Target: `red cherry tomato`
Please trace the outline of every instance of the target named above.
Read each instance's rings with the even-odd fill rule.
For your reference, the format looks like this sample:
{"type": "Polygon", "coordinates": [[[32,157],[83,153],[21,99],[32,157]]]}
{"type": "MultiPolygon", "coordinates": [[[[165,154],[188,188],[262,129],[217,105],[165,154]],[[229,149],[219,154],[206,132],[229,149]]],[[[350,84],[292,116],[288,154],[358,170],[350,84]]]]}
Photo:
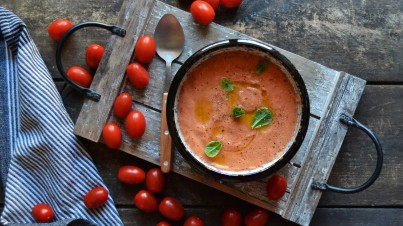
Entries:
{"type": "Polygon", "coordinates": [[[131,137],[134,138],[141,138],[145,131],[146,125],[146,121],[144,116],[140,111],[134,110],[132,111],[131,111],[127,117],[125,122],[126,126],[125,126],[127,134],[131,137]]]}
{"type": "Polygon", "coordinates": [[[190,11],[194,19],[194,20],[203,25],[207,25],[211,23],[214,19],[215,17],[215,13],[213,7],[208,3],[204,1],[198,0],[196,0],[191,4],[190,11]]]}
{"type": "Polygon", "coordinates": [[[134,202],[137,208],[141,210],[142,211],[150,213],[153,212],[157,211],[158,207],[158,203],[156,198],[155,198],[153,194],[145,190],[141,190],[135,195],[134,202]]]}
{"type": "Polygon", "coordinates": [[[208,3],[212,6],[215,11],[217,11],[219,8],[220,4],[220,0],[202,0],[208,3]]]}
{"type": "Polygon", "coordinates": [[[89,88],[92,82],[92,77],[90,73],[85,69],[81,67],[76,66],[72,66],[67,72],[68,77],[74,82],[79,85],[85,88],[89,88]]]}
{"type": "Polygon", "coordinates": [[[153,59],[156,52],[156,46],[155,42],[153,38],[149,36],[143,36],[138,39],[138,40],[135,47],[135,53],[136,59],[140,62],[145,64],[150,63],[153,59]]]}
{"type": "Polygon", "coordinates": [[[246,226],[265,226],[268,221],[268,213],[266,210],[260,209],[256,209],[251,211],[245,216],[245,222],[246,226]]]}
{"type": "Polygon", "coordinates": [[[242,217],[240,213],[240,212],[235,209],[228,209],[222,214],[221,225],[224,226],[241,226],[242,222],[242,217]]]}
{"type": "Polygon", "coordinates": [[[160,168],[155,168],[148,171],[146,177],[146,186],[148,191],[155,193],[161,192],[164,188],[165,184],[165,178],[163,173],[160,168]]]}
{"type": "Polygon", "coordinates": [[[145,173],[141,168],[134,166],[121,166],[118,173],[118,178],[121,182],[129,184],[139,184],[145,181],[145,173]]]}
{"type": "Polygon", "coordinates": [[[225,8],[230,9],[239,7],[242,3],[242,0],[219,0],[221,1],[221,5],[225,8]]]}
{"type": "Polygon", "coordinates": [[[41,203],[34,206],[32,210],[32,215],[37,223],[47,223],[52,221],[54,217],[54,213],[52,209],[49,205],[41,203]]]}
{"type": "Polygon", "coordinates": [[[102,206],[107,202],[108,196],[108,192],[105,188],[101,187],[96,187],[88,192],[85,196],[84,199],[84,203],[86,207],[91,209],[93,208],[97,208],[102,206]]]}
{"type": "Polygon", "coordinates": [[[204,226],[204,222],[198,217],[192,216],[188,218],[187,219],[184,224],[184,226],[204,226]]]}
{"type": "Polygon", "coordinates": [[[225,8],[235,8],[239,7],[242,3],[242,0],[219,0],[221,1],[221,5],[225,8]]]}
{"type": "Polygon", "coordinates": [[[170,226],[172,225],[167,222],[163,221],[161,222],[160,222],[155,226],[170,226]]]}
{"type": "Polygon", "coordinates": [[[51,23],[48,28],[48,33],[52,40],[56,42],[59,42],[62,37],[66,31],[67,31],[73,26],[71,22],[70,21],[65,19],[60,19],[62,20],[57,20],[51,23]]]}
{"type": "Polygon", "coordinates": [[[98,66],[102,58],[105,48],[100,45],[96,44],[92,44],[87,48],[86,55],[86,63],[88,67],[92,69],[96,69],[98,66]]]}
{"type": "Polygon", "coordinates": [[[131,111],[132,103],[132,97],[130,94],[126,93],[121,93],[116,99],[114,103],[114,113],[117,117],[122,118],[126,117],[129,113],[131,111]]]}
{"type": "Polygon", "coordinates": [[[109,123],[104,126],[102,133],[104,141],[107,146],[108,147],[112,149],[117,149],[120,147],[122,139],[122,134],[120,129],[118,125],[114,123],[109,123]]]}
{"type": "Polygon", "coordinates": [[[144,67],[141,64],[137,63],[132,63],[127,66],[126,71],[127,74],[130,82],[134,87],[138,89],[142,89],[146,87],[149,83],[149,77],[148,73],[144,67]]]}
{"type": "Polygon", "coordinates": [[[282,176],[278,175],[274,175],[268,180],[267,185],[267,195],[270,200],[272,200],[277,201],[281,199],[285,193],[287,188],[287,183],[286,179],[282,176]]]}
{"type": "Polygon", "coordinates": [[[166,197],[160,202],[159,207],[159,212],[165,217],[170,220],[174,221],[178,221],[182,219],[185,214],[185,212],[184,208],[180,202],[174,198],[170,197],[166,197]]]}

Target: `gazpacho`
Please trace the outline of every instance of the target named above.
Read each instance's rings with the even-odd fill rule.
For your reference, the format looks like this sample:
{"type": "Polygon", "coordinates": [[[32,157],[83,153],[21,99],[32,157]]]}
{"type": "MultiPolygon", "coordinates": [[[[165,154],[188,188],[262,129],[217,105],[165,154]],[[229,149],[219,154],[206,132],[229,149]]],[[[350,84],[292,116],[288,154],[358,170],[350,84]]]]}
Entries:
{"type": "Polygon", "coordinates": [[[292,143],[298,129],[300,97],[289,80],[284,69],[273,59],[265,55],[243,50],[234,49],[217,53],[192,68],[183,79],[177,100],[177,122],[179,133],[187,148],[202,163],[223,171],[236,172],[254,170],[280,158],[292,143]]]}

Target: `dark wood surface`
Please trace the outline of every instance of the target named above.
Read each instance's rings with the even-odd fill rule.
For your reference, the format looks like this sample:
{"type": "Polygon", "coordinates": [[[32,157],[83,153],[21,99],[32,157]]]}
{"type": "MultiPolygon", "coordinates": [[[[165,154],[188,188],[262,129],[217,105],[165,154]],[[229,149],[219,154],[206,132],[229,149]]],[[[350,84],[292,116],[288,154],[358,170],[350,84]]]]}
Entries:
{"type": "MultiPolygon", "coordinates": [[[[367,85],[357,110],[355,117],[374,131],[380,137],[385,153],[384,167],[378,180],[368,189],[357,194],[345,195],[333,193],[325,193],[322,197],[311,225],[397,225],[403,221],[403,123],[403,47],[402,34],[403,2],[398,0],[358,1],[309,0],[287,1],[246,0],[238,10],[219,10],[215,22],[295,53],[334,69],[344,71],[368,81],[367,85]]],[[[64,84],[55,66],[55,45],[47,35],[47,27],[54,19],[67,18],[74,23],[85,21],[97,21],[115,24],[122,0],[106,0],[70,1],[66,0],[50,1],[3,0],[0,5],[9,9],[24,20],[57,86],[61,90],[64,84]]],[[[163,218],[158,214],[141,214],[133,204],[134,194],[144,186],[126,186],[118,182],[116,175],[120,166],[128,164],[136,165],[148,169],[156,166],[124,153],[107,149],[104,145],[84,141],[101,175],[108,186],[126,225],[154,225],[163,218]]],[[[229,207],[239,208],[244,215],[253,206],[228,195],[171,172],[167,177],[167,187],[159,198],[169,195],[177,198],[185,205],[188,216],[195,215],[200,216],[209,225],[219,225],[221,212],[229,207]]],[[[355,130],[350,130],[343,145],[328,182],[340,186],[351,186],[364,182],[371,174],[375,166],[375,151],[368,137],[355,130]]],[[[86,46],[92,43],[107,44],[109,32],[90,29],[86,29],[72,36],[64,53],[63,61],[66,68],[72,65],[84,65],[84,53],[86,46]]],[[[83,101],[79,94],[66,88],[62,93],[67,111],[75,122],[83,101]]],[[[190,1],[163,0],[169,4],[188,11],[190,1]]],[[[270,219],[270,225],[293,225],[273,214],[270,219]]],[[[4,205],[4,198],[0,196],[0,208],[4,205]]]]}

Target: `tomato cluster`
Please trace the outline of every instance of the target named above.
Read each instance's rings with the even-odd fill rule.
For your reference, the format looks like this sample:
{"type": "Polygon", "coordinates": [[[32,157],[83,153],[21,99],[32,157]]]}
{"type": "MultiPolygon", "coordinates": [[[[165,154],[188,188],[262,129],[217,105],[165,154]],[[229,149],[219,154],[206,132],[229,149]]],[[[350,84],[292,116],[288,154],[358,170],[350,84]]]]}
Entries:
{"type": "MultiPolygon", "coordinates": [[[[185,214],[185,210],[182,204],[176,199],[172,197],[165,197],[159,202],[154,194],[157,193],[162,192],[165,186],[165,177],[163,173],[159,168],[155,168],[151,169],[145,174],[144,170],[138,167],[134,166],[122,166],[119,170],[118,174],[118,178],[122,183],[129,184],[142,184],[145,180],[146,189],[141,190],[135,195],[134,199],[134,203],[138,209],[146,213],[150,213],[158,211],[167,219],[171,221],[179,221],[183,218],[185,214]]],[[[161,222],[156,225],[170,225],[169,223],[165,222],[161,222]]],[[[198,218],[197,218],[199,222],[203,222],[198,218]]],[[[189,225],[194,225],[192,224],[186,224],[189,225]]]]}
{"type": "MultiPolygon", "coordinates": [[[[129,81],[132,86],[137,89],[143,89],[147,87],[149,83],[149,75],[146,69],[142,64],[149,64],[153,59],[156,52],[156,46],[153,38],[149,36],[143,36],[138,39],[134,50],[136,59],[138,62],[131,63],[126,68],[126,73],[129,81]]],[[[125,130],[128,136],[132,138],[141,138],[145,132],[146,122],[144,115],[139,110],[132,110],[132,105],[133,99],[131,95],[127,93],[121,93],[116,99],[113,107],[114,113],[117,118],[125,120],[125,130]]],[[[106,124],[104,128],[105,133],[103,133],[104,142],[109,148],[118,149],[120,146],[122,138],[120,128],[113,131],[105,129],[110,127],[110,124],[106,124]]]]}
{"type": "Polygon", "coordinates": [[[192,3],[190,7],[190,11],[195,21],[201,24],[202,25],[208,25],[214,20],[215,16],[215,12],[219,10],[220,5],[225,8],[230,9],[239,7],[242,3],[243,0],[197,0],[192,3]]]}

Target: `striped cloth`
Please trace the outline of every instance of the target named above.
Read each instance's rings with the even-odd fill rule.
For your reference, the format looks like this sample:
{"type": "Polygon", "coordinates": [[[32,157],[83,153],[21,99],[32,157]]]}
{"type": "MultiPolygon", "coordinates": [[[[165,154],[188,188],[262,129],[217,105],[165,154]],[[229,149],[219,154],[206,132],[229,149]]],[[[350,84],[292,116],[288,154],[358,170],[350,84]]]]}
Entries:
{"type": "Polygon", "coordinates": [[[8,225],[17,225],[30,224],[34,222],[31,212],[33,206],[39,203],[46,203],[53,208],[55,215],[54,221],[51,225],[123,225],[110,195],[107,202],[103,207],[91,210],[86,208],[83,202],[83,198],[88,191],[95,187],[105,186],[90,157],[73,134],[73,124],[63,105],[59,94],[45,65],[24,24],[20,19],[6,9],[0,7],[0,158],[1,181],[5,192],[5,203],[1,218],[1,224],[8,225]]]}

